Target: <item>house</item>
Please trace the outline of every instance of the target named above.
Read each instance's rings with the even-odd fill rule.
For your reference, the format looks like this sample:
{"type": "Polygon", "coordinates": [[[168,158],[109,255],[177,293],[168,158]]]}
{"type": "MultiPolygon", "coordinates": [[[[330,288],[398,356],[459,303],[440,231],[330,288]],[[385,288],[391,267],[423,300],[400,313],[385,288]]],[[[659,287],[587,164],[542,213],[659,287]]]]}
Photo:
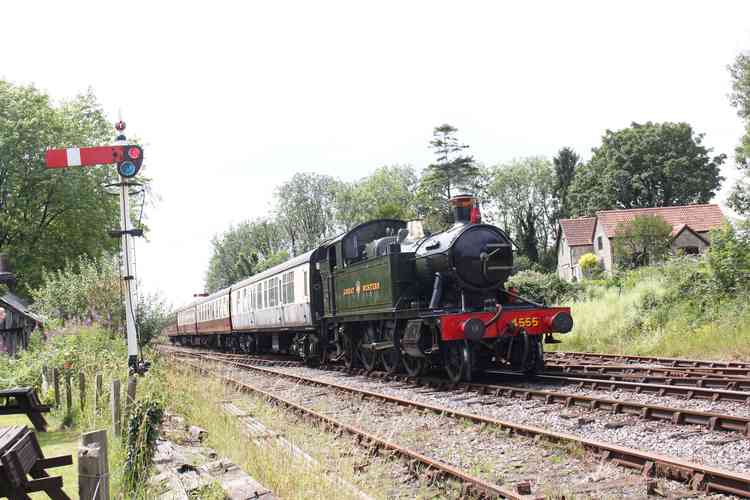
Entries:
{"type": "Polygon", "coordinates": [[[581,255],[591,252],[595,254],[605,270],[611,273],[615,263],[613,239],[616,235],[618,227],[631,221],[637,216],[648,215],[656,215],[661,217],[672,226],[672,249],[680,250],[687,254],[702,254],[710,244],[710,230],[720,227],[725,219],[720,207],[715,204],[695,205],[634,209],[605,210],[596,212],[595,217],[560,220],[561,237],[558,243],[558,274],[560,278],[570,281],[580,279],[582,274],[578,264],[581,255]]]}
{"type": "Polygon", "coordinates": [[[12,356],[17,355],[19,351],[28,347],[29,339],[32,332],[37,328],[42,327],[42,319],[31,311],[28,306],[22,299],[11,292],[0,296],[0,354],[5,353],[12,356]]]}

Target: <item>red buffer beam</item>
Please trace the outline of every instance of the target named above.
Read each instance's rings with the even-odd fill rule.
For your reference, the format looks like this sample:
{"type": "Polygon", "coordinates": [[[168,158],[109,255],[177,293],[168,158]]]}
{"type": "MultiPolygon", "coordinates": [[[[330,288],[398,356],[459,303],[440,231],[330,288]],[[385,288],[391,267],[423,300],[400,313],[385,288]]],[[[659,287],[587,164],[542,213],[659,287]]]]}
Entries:
{"type": "Polygon", "coordinates": [[[54,149],[48,150],[45,155],[46,167],[51,169],[60,168],[65,168],[75,166],[91,166],[118,163],[125,160],[125,151],[128,146],[102,146],[100,147],[76,148],[54,149]]]}

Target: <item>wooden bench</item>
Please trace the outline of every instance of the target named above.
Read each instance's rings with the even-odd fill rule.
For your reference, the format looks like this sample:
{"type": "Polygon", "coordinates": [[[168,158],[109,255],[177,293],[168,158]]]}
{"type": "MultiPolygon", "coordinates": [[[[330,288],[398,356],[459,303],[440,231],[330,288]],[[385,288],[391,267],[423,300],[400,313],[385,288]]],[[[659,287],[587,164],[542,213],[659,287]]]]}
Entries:
{"type": "Polygon", "coordinates": [[[63,466],[72,464],[72,456],[68,455],[51,458],[45,458],[33,431],[24,426],[0,428],[0,498],[7,497],[11,500],[30,500],[29,493],[44,491],[52,500],[70,500],[69,496],[62,490],[63,480],[61,476],[51,477],[44,469],[63,466]]]}
{"type": "Polygon", "coordinates": [[[0,390],[0,399],[4,399],[4,405],[0,406],[0,415],[21,414],[26,414],[33,424],[35,429],[40,432],[46,432],[47,427],[47,423],[42,413],[50,412],[50,406],[42,404],[33,388],[26,387],[24,388],[15,388],[0,390]]]}

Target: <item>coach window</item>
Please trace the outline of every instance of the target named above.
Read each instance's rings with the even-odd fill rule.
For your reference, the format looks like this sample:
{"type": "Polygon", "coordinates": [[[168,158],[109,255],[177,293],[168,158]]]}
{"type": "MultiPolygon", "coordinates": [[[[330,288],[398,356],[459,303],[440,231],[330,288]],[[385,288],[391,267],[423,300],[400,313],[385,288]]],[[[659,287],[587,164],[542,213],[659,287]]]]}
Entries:
{"type": "Polygon", "coordinates": [[[294,271],[283,274],[283,301],[285,304],[294,303],[294,271]]]}
{"type": "Polygon", "coordinates": [[[304,297],[308,297],[308,271],[306,270],[303,271],[304,292],[304,297]]]}

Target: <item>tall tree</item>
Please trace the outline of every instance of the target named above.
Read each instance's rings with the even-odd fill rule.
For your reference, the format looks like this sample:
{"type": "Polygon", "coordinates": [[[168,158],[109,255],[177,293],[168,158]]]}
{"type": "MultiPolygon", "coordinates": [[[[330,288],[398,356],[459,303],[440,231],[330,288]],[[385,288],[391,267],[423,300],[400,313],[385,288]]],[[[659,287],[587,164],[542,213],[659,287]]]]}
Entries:
{"type": "Polygon", "coordinates": [[[461,143],[456,136],[458,129],[448,124],[444,124],[434,128],[433,135],[430,145],[436,158],[436,162],[429,165],[423,172],[418,187],[417,194],[420,212],[425,218],[429,226],[440,226],[452,223],[452,214],[446,201],[459,190],[476,191],[479,186],[479,169],[473,157],[467,153],[469,146],[461,143]]]}
{"type": "Polygon", "coordinates": [[[380,218],[411,219],[416,218],[416,209],[415,194],[417,182],[417,174],[412,166],[382,166],[370,175],[358,181],[350,183],[340,183],[335,195],[334,201],[337,225],[341,228],[347,230],[364,221],[380,218]]]}
{"type": "Polygon", "coordinates": [[[648,122],[644,124],[633,123],[631,127],[616,131],[607,130],[603,137],[601,146],[594,149],[592,159],[577,170],[569,194],[573,215],[591,215],[599,209],[657,207],[709,202],[718,189],[723,178],[718,172],[727,155],[710,156],[711,149],[702,145],[703,134],[696,134],[688,123],[656,123],[648,122]]]}
{"type": "Polygon", "coordinates": [[[334,214],[334,198],[339,182],[329,176],[311,173],[297,173],[291,179],[280,186],[276,191],[276,219],[285,232],[285,236],[289,242],[292,255],[297,255],[313,248],[326,238],[332,235],[335,227],[334,214]]]}
{"type": "Polygon", "coordinates": [[[564,147],[559,150],[557,156],[553,157],[553,161],[555,177],[554,191],[558,206],[557,219],[570,217],[570,203],[568,197],[568,193],[577,169],[581,164],[580,157],[572,148],[564,147]]]}
{"type": "Polygon", "coordinates": [[[251,221],[246,221],[231,227],[223,234],[215,236],[212,240],[212,255],[209,261],[205,282],[206,291],[210,293],[228,286],[278,263],[280,257],[288,257],[287,244],[281,226],[264,218],[251,221]]]}
{"type": "Polygon", "coordinates": [[[555,175],[552,165],[547,159],[540,157],[528,157],[493,167],[487,173],[486,177],[491,179],[484,192],[485,199],[489,204],[489,214],[514,240],[518,246],[519,251],[533,262],[540,262],[553,242],[556,217],[556,208],[554,194],[555,175]]]}
{"type": "Polygon", "coordinates": [[[738,168],[744,172],[744,179],[740,179],[734,187],[729,199],[729,205],[739,213],[746,215],[750,214],[750,54],[740,54],[729,68],[732,81],[732,92],[730,96],[730,102],[737,109],[737,113],[744,122],[745,128],[745,133],[741,139],[740,143],[735,149],[735,158],[738,168]]]}
{"type": "Polygon", "coordinates": [[[0,215],[0,251],[9,254],[17,272],[21,294],[41,284],[43,270],[59,270],[68,259],[84,256],[95,258],[116,251],[119,241],[106,236],[106,231],[117,227],[118,215],[117,198],[108,195],[105,186],[116,181],[116,172],[111,168],[83,168],[47,171],[44,164],[44,150],[49,147],[92,146],[111,142],[113,131],[93,93],[89,92],[55,106],[46,94],[31,86],[19,86],[0,80],[0,215]]]}

